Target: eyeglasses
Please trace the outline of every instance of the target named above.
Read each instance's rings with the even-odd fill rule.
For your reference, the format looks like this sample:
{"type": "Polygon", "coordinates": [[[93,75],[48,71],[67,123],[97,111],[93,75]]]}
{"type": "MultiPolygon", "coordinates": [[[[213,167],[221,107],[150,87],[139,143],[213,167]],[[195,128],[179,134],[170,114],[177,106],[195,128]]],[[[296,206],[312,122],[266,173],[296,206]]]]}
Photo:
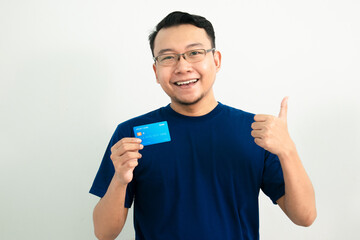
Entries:
{"type": "Polygon", "coordinates": [[[204,49],[196,49],[190,50],[184,53],[180,54],[171,53],[167,54],[160,55],[152,59],[156,62],[157,61],[159,65],[164,66],[172,66],[176,64],[180,59],[181,55],[187,62],[192,63],[199,62],[203,60],[208,52],[215,51],[215,48],[214,48],[206,50],[204,49]]]}

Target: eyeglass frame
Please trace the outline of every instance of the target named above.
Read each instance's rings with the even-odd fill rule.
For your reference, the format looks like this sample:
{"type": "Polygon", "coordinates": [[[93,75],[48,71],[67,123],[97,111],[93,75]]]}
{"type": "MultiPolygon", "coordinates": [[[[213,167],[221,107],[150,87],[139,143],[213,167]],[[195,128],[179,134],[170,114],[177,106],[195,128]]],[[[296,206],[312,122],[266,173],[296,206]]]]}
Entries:
{"type": "MultiPolygon", "coordinates": [[[[212,51],[216,51],[216,48],[212,48],[207,50],[205,49],[193,49],[180,54],[174,54],[176,53],[171,54],[172,55],[177,56],[176,64],[179,61],[181,56],[188,62],[189,61],[185,58],[185,54],[192,51],[200,50],[204,50],[205,52],[204,59],[206,56],[206,54],[212,51]]],[[[170,54],[161,54],[155,57],[153,57],[153,59],[155,62],[159,62],[158,59],[160,57],[164,55],[170,55],[170,54]]],[[[160,63],[159,65],[161,65],[160,63]]],[[[169,66],[171,66],[170,64],[169,66]]]]}

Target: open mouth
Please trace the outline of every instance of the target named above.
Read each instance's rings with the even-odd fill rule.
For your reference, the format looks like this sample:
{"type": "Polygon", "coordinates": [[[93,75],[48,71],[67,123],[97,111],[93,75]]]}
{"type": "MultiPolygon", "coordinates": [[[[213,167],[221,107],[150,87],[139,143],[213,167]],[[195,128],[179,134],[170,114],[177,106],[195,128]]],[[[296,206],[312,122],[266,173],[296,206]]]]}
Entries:
{"type": "Polygon", "coordinates": [[[192,80],[182,81],[175,82],[175,85],[180,86],[189,85],[197,82],[199,79],[190,79],[192,80]]]}

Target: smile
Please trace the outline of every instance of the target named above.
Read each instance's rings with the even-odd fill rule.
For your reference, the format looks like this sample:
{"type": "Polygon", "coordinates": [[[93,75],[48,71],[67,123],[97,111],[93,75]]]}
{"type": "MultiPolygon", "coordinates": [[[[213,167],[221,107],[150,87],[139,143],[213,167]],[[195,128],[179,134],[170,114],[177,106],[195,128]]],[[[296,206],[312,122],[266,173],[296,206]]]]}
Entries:
{"type": "Polygon", "coordinates": [[[196,83],[199,79],[190,79],[192,80],[182,81],[176,82],[174,83],[178,86],[187,85],[192,83],[196,83]]]}

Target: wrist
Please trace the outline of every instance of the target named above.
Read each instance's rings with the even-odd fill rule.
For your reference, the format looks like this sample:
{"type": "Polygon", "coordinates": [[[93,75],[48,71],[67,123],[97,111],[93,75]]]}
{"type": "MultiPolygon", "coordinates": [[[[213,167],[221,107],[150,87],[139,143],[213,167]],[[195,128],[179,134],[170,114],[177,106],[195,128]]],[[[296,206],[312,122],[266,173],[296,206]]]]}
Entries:
{"type": "Polygon", "coordinates": [[[295,155],[297,154],[297,152],[296,147],[293,141],[290,141],[290,143],[283,147],[282,151],[277,154],[280,160],[281,159],[285,159],[290,158],[295,155]]]}
{"type": "Polygon", "coordinates": [[[122,179],[119,175],[120,174],[115,173],[112,180],[113,181],[115,186],[118,187],[122,187],[126,188],[128,184],[127,182],[122,179]]]}

